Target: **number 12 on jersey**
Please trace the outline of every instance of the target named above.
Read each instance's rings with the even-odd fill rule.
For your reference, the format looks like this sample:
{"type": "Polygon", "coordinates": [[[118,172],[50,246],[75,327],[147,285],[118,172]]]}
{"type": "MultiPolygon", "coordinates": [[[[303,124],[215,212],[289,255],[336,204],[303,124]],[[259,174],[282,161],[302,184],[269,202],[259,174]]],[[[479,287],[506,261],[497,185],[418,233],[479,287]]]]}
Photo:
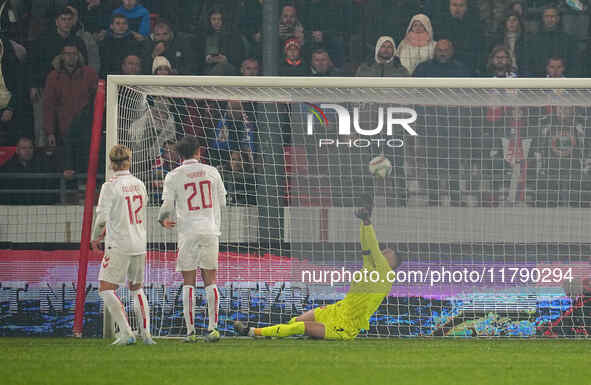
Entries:
{"type": "Polygon", "coordinates": [[[125,198],[127,202],[130,224],[141,224],[142,220],[138,217],[138,215],[141,210],[143,206],[143,199],[141,195],[134,195],[133,197],[127,196],[125,198]],[[135,210],[135,212],[132,208],[132,202],[136,202],[134,201],[139,200],[139,204],[135,210]]]}
{"type": "Polygon", "coordinates": [[[211,182],[208,180],[204,180],[199,182],[199,190],[201,197],[201,206],[198,206],[199,202],[194,202],[194,199],[198,192],[196,182],[187,183],[184,185],[185,191],[188,191],[192,194],[188,197],[187,202],[189,211],[193,211],[201,209],[212,208],[212,199],[211,182]]]}

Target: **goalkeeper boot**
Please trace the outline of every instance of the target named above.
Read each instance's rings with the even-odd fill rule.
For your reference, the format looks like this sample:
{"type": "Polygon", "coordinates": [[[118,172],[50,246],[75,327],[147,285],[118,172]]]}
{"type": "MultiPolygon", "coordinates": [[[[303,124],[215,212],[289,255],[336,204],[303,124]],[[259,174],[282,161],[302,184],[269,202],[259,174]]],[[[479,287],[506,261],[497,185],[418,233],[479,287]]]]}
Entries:
{"type": "Polygon", "coordinates": [[[184,342],[189,343],[193,343],[197,342],[198,339],[195,331],[192,332],[183,338],[184,342]]]}
{"type": "Polygon", "coordinates": [[[214,329],[210,331],[209,332],[204,338],[205,342],[211,342],[209,343],[218,342],[220,339],[220,334],[218,330],[216,329],[214,329]]]}

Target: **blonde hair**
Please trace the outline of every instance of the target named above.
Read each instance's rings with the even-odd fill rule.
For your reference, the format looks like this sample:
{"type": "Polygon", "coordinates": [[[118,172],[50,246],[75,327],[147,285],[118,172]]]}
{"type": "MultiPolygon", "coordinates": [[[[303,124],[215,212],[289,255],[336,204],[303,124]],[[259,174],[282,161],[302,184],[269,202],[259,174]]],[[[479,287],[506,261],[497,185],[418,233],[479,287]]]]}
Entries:
{"type": "Polygon", "coordinates": [[[131,154],[131,150],[124,145],[118,144],[113,146],[109,154],[109,158],[111,163],[112,170],[117,171],[126,170],[130,168],[131,154]]]}

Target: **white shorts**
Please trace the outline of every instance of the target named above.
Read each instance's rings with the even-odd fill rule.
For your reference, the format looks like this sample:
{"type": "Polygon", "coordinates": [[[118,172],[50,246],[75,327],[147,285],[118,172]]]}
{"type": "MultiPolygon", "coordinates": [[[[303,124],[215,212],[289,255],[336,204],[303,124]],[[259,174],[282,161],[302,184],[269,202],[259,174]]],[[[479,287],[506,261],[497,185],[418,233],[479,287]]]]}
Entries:
{"type": "Polygon", "coordinates": [[[178,246],[178,254],[176,267],[176,271],[192,271],[198,268],[209,270],[218,270],[219,236],[211,235],[202,235],[186,239],[180,238],[178,246]]]}
{"type": "Polygon", "coordinates": [[[121,285],[125,285],[126,279],[133,284],[143,283],[145,270],[145,254],[128,256],[130,255],[120,255],[111,251],[109,253],[104,255],[101,265],[98,277],[99,281],[105,281],[114,284],[121,285]]]}

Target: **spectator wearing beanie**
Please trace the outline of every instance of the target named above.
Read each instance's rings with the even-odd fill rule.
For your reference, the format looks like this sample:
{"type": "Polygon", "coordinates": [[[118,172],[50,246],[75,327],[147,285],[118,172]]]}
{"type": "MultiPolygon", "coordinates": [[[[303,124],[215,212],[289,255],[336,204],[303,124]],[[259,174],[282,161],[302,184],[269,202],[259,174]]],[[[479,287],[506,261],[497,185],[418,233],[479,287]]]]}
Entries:
{"type": "Polygon", "coordinates": [[[279,74],[282,76],[307,76],[309,73],[308,66],[304,61],[301,56],[301,46],[299,41],[295,38],[291,38],[286,41],[284,47],[284,57],[279,69],[279,74]]]}
{"type": "Polygon", "coordinates": [[[154,58],[152,65],[152,74],[155,75],[171,75],[176,74],[167,58],[163,56],[158,56],[154,58]]]}

